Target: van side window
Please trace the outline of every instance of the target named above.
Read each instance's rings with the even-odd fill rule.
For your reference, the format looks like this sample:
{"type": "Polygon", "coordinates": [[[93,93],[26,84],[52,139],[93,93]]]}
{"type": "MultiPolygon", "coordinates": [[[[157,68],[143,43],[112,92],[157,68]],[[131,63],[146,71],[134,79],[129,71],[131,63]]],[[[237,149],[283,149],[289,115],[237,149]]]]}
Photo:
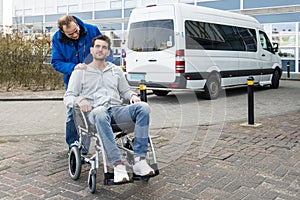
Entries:
{"type": "Polygon", "coordinates": [[[253,29],[238,27],[211,23],[195,21],[185,21],[186,45],[186,49],[198,49],[215,50],[238,51],[248,51],[253,52],[257,51],[256,31],[253,29]]]}
{"type": "Polygon", "coordinates": [[[266,34],[267,33],[262,32],[264,31],[259,31],[260,42],[262,46],[263,49],[273,53],[273,50],[272,45],[266,34]]]}

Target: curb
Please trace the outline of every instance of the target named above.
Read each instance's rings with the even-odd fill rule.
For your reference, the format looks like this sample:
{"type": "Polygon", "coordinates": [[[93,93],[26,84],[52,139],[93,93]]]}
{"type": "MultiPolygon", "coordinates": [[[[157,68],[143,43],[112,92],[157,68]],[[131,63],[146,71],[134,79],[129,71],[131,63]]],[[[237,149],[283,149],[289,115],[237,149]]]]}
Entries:
{"type": "Polygon", "coordinates": [[[47,97],[49,98],[41,97],[40,98],[38,97],[36,98],[0,98],[0,101],[63,101],[63,98],[59,97],[55,98],[57,97],[47,97]]]}

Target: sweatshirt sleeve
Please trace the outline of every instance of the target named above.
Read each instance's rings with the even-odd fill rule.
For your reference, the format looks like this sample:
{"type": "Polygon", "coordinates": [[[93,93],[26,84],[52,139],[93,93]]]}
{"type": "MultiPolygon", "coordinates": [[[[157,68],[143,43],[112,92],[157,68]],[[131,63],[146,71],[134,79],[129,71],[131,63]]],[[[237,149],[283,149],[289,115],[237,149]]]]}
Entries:
{"type": "Polygon", "coordinates": [[[84,98],[80,96],[80,95],[82,87],[82,81],[85,70],[74,70],[70,78],[68,88],[64,96],[64,103],[67,108],[72,108],[73,106],[74,105],[78,103],[84,98]]]}

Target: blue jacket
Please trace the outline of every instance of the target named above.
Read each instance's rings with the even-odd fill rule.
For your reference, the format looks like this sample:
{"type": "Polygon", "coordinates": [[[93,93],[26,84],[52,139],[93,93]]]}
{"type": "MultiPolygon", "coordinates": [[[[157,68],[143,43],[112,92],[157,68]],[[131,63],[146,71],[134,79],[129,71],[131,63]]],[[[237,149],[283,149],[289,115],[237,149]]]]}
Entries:
{"type": "MultiPolygon", "coordinates": [[[[102,34],[96,26],[90,24],[86,24],[77,17],[73,16],[76,20],[80,28],[80,35],[78,41],[78,53],[76,50],[74,42],[66,36],[59,30],[53,35],[52,42],[52,58],[51,63],[54,68],[59,72],[63,73],[64,77],[64,82],[67,88],[70,76],[73,71],[75,66],[79,63],[83,63],[87,61],[90,56],[88,56],[90,52],[90,48],[92,45],[92,39],[97,36],[102,34]]],[[[106,60],[113,63],[113,52],[111,51],[110,55],[106,60]]]]}

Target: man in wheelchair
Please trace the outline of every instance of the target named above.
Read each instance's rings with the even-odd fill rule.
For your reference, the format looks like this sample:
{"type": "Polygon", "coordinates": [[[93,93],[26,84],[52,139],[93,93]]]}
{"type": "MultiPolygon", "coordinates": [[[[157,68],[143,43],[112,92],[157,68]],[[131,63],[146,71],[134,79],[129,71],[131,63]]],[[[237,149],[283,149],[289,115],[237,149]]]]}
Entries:
{"type": "Polygon", "coordinates": [[[145,160],[148,147],[149,116],[150,110],[149,106],[146,102],[141,102],[140,98],[131,90],[121,69],[115,65],[109,62],[105,62],[105,58],[110,54],[111,41],[106,35],[94,37],[90,51],[93,57],[93,61],[89,64],[85,70],[74,70],[69,81],[69,85],[64,97],[64,102],[67,107],[72,107],[77,104],[83,112],[89,112],[88,118],[92,124],[94,124],[101,139],[109,162],[114,166],[114,183],[129,182],[129,177],[121,157],[120,151],[117,146],[114,137],[111,123],[114,122],[122,128],[122,124],[130,125],[134,124],[134,160],[133,171],[136,175],[143,176],[154,175],[154,171],[145,160]],[[122,105],[122,99],[129,100],[131,105],[122,105]]]}

